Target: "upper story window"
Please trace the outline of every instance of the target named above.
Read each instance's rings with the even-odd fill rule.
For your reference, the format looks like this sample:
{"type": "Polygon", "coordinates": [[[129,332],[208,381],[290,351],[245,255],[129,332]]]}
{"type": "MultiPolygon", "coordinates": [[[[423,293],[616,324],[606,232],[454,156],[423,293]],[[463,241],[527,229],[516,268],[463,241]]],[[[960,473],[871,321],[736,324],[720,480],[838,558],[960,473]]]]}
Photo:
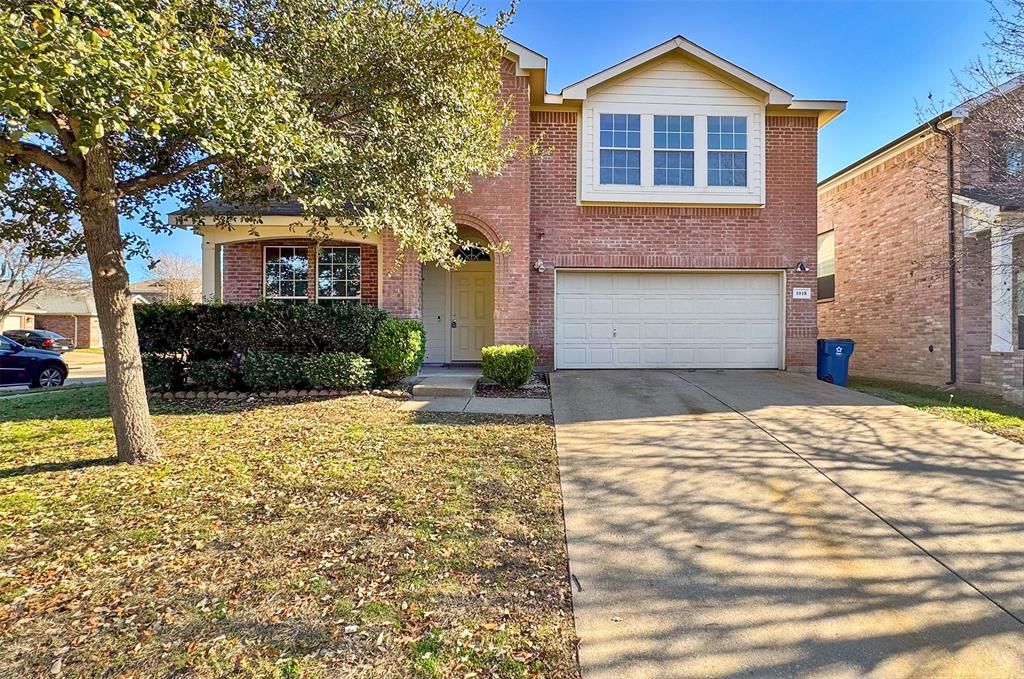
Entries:
{"type": "Polygon", "coordinates": [[[1006,133],[1000,132],[991,133],[991,146],[992,153],[990,163],[990,181],[997,182],[1015,181],[1024,178],[1024,141],[1017,139],[1010,139],[1006,133]]]}
{"type": "Polygon", "coordinates": [[[818,301],[833,299],[835,294],[835,230],[831,230],[817,235],[817,297],[818,301]]]}
{"type": "Polygon", "coordinates": [[[709,116],[707,120],[708,132],[708,186],[747,186],[747,121],[746,117],[730,116],[709,116]]]}
{"type": "Polygon", "coordinates": [[[269,299],[294,300],[304,300],[308,297],[309,271],[309,248],[305,246],[267,246],[264,250],[264,296],[269,299]]]}
{"type": "Polygon", "coordinates": [[[679,116],[655,115],[653,120],[654,184],[668,186],[694,186],[694,116],[679,116]]]}
{"type": "Polygon", "coordinates": [[[640,185],[641,174],[640,163],[641,133],[640,116],[633,114],[600,114],[600,184],[640,185]]]}
{"type": "Polygon", "coordinates": [[[319,248],[317,259],[317,296],[319,300],[340,301],[359,301],[361,293],[361,265],[360,248],[356,246],[325,246],[319,248]]]}

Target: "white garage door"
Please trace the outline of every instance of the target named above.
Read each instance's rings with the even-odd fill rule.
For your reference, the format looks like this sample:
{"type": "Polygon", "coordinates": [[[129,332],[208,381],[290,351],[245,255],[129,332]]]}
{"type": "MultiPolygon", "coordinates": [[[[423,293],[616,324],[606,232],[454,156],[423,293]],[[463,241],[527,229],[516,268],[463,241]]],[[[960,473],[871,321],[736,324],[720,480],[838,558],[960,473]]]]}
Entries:
{"type": "Polygon", "coordinates": [[[777,273],[558,272],[556,281],[556,368],[782,368],[780,335],[781,275],[777,273]]]}

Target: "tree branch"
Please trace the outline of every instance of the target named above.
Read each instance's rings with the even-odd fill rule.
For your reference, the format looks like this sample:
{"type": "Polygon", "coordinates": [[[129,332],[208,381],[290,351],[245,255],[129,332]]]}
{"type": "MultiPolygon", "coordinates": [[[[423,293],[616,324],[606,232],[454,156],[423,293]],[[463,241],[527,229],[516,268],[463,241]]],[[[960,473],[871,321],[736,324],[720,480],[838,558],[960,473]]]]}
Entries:
{"type": "Polygon", "coordinates": [[[207,168],[219,162],[219,156],[213,155],[186,165],[176,171],[167,173],[155,172],[148,172],[118,183],[118,192],[120,196],[132,195],[168,185],[183,179],[189,175],[207,168]]]}
{"type": "Polygon", "coordinates": [[[65,158],[54,155],[38,145],[0,137],[0,155],[15,158],[25,162],[34,164],[58,174],[75,187],[79,187],[81,180],[80,174],[75,166],[65,158]]]}

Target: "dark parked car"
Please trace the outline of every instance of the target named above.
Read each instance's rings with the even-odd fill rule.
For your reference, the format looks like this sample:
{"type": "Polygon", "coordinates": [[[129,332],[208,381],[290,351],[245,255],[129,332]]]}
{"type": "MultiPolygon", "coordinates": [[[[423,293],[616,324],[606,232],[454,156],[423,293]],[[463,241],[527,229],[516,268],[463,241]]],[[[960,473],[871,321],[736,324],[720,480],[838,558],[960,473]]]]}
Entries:
{"type": "Polygon", "coordinates": [[[24,346],[38,348],[62,353],[74,350],[76,346],[74,341],[55,332],[44,330],[32,330],[20,329],[6,331],[2,334],[24,346]]]}
{"type": "Polygon", "coordinates": [[[0,386],[29,385],[33,387],[51,388],[61,386],[68,375],[68,367],[59,354],[55,352],[24,346],[7,337],[0,336],[0,386]]]}

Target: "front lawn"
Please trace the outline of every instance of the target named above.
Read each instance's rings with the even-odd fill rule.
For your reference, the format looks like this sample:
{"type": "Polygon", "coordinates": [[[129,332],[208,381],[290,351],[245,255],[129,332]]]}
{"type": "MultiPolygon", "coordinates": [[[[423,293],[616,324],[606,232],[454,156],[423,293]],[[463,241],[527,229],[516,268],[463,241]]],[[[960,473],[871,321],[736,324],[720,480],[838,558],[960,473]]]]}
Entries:
{"type": "Polygon", "coordinates": [[[952,390],[906,383],[862,378],[850,378],[849,387],[888,400],[928,412],[934,415],[965,424],[1020,443],[1024,443],[1024,408],[992,395],[957,389],[952,390]]]}
{"type": "Polygon", "coordinates": [[[267,403],[153,403],[164,460],[142,468],[116,465],[104,391],[98,387],[0,401],[0,665],[5,676],[485,677],[577,676],[552,425],[545,420],[402,413],[392,401],[371,397],[267,403]]]}

